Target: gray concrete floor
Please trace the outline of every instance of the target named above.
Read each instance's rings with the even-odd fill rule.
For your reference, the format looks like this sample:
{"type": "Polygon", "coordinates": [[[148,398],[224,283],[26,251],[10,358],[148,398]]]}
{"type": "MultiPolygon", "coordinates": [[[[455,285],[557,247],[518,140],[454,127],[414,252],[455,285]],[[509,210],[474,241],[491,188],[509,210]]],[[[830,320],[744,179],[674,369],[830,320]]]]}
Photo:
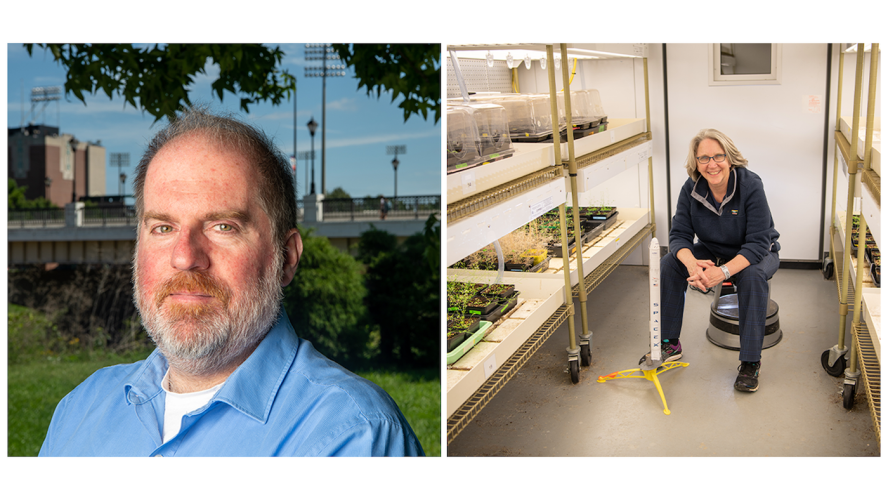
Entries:
{"type": "MultiPolygon", "coordinates": [[[[732,388],[737,374],[739,352],[718,348],[705,338],[712,296],[688,291],[681,341],[686,367],[673,369],[659,376],[671,414],[666,416],[654,383],[636,377],[597,383],[598,376],[637,367],[639,357],[649,350],[647,266],[621,266],[589,296],[588,309],[592,340],[592,366],[581,368],[581,382],[572,385],[567,370],[568,325],[564,323],[447,448],[447,456],[648,457],[678,456],[693,457],[757,456],[796,457],[881,456],[865,396],[859,392],[853,410],[844,410],[841,401],[842,379],[829,376],[820,365],[820,354],[838,342],[838,305],[836,283],[824,280],[819,271],[780,269],[771,281],[773,298],[779,305],[783,341],[763,351],[760,387],[756,393],[739,393],[732,388]]],[[[579,331],[579,315],[575,319],[579,331]]]]}

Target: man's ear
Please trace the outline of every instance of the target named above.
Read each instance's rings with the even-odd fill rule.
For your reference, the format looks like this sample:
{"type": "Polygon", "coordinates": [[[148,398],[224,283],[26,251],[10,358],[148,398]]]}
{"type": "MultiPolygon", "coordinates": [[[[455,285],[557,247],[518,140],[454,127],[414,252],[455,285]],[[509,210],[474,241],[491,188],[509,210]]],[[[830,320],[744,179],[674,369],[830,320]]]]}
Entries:
{"type": "Polygon", "coordinates": [[[286,286],[291,282],[294,276],[303,251],[303,244],[298,230],[294,228],[288,233],[284,250],[285,258],[281,278],[281,285],[286,286]]]}

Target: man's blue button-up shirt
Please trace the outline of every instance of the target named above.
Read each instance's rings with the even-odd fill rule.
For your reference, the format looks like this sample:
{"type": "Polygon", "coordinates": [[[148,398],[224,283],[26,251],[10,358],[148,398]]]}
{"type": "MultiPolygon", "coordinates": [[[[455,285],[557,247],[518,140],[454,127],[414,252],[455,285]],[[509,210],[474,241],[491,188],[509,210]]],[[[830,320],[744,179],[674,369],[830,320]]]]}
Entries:
{"type": "Polygon", "coordinates": [[[423,456],[423,451],[413,431],[390,396],[374,384],[346,370],[317,352],[310,343],[297,337],[283,310],[278,322],[249,358],[235,370],[207,405],[184,416],[180,432],[166,443],[162,443],[165,395],[160,383],[169,365],[165,358],[157,349],[145,360],[132,364],[111,366],[97,371],[64,398],[55,411],[39,456],[423,456]]]}

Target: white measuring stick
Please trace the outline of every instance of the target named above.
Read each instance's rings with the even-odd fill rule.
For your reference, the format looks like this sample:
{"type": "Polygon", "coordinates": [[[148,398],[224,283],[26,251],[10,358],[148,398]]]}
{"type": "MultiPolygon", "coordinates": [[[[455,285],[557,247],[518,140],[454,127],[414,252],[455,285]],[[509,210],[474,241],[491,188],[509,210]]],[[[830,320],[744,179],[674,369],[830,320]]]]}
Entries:
{"type": "Polygon", "coordinates": [[[650,247],[649,264],[650,304],[650,332],[651,354],[651,361],[655,364],[661,360],[661,346],[660,299],[660,267],[659,244],[657,238],[652,238],[650,247]]]}

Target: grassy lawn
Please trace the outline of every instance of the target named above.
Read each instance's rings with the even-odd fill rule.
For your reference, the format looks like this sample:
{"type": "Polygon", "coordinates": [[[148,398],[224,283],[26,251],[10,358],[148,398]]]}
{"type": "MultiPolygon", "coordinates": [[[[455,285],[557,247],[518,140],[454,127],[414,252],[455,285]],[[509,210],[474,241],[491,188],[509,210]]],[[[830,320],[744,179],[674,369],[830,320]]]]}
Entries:
{"type": "Polygon", "coordinates": [[[55,408],[62,398],[90,375],[100,368],[114,364],[131,362],[147,357],[147,353],[133,353],[125,356],[106,356],[85,361],[34,361],[29,363],[8,365],[8,456],[37,456],[45,436],[55,408]]]}
{"type": "MultiPolygon", "coordinates": [[[[132,362],[146,357],[148,353],[134,353],[124,356],[107,356],[86,361],[33,361],[28,363],[8,365],[8,456],[36,456],[40,449],[55,407],[64,396],[99,368],[114,364],[132,362]]],[[[377,372],[361,372],[362,376],[371,380],[388,392],[396,401],[417,435],[427,456],[440,456],[440,386],[436,372],[422,371],[401,373],[377,372]]]]}
{"type": "Polygon", "coordinates": [[[418,371],[394,373],[388,372],[359,372],[358,374],[382,387],[396,402],[410,424],[421,444],[426,456],[441,456],[441,420],[440,416],[441,390],[439,379],[439,372],[435,370],[418,371]]]}

